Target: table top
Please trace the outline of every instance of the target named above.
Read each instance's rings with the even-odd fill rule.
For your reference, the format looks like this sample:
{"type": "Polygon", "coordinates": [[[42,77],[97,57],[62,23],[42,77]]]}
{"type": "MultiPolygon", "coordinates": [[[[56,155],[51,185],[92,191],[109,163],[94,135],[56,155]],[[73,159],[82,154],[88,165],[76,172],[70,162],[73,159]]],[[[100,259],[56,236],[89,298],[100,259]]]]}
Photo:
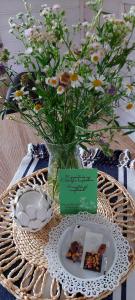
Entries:
{"type": "MultiPolygon", "coordinates": [[[[21,180],[10,189],[2,194],[0,201],[1,205],[0,210],[0,260],[0,279],[2,284],[13,294],[24,300],[53,299],[58,300],[61,294],[63,299],[69,299],[69,295],[63,291],[59,282],[54,279],[51,279],[47,269],[47,261],[44,255],[44,247],[48,240],[50,230],[59,223],[62,217],[59,213],[59,208],[54,205],[54,217],[42,230],[36,233],[31,233],[23,231],[13,222],[11,215],[11,202],[14,198],[18,189],[27,185],[33,186],[35,184],[40,184],[46,191],[47,187],[46,179],[47,169],[44,169],[32,174],[32,175],[21,180]]],[[[124,187],[118,183],[115,179],[102,172],[98,172],[98,212],[107,218],[107,219],[116,223],[121,227],[123,234],[128,240],[131,246],[131,250],[129,254],[130,264],[130,268],[129,272],[134,268],[135,262],[135,229],[134,231],[135,223],[135,202],[124,187]]],[[[111,292],[106,293],[102,293],[98,299],[102,299],[111,292]]],[[[78,299],[76,295],[70,295],[70,297],[78,299]]],[[[80,299],[85,299],[85,297],[80,295],[80,299]]],[[[125,276],[121,279],[124,281],[126,277],[125,276]]]]}

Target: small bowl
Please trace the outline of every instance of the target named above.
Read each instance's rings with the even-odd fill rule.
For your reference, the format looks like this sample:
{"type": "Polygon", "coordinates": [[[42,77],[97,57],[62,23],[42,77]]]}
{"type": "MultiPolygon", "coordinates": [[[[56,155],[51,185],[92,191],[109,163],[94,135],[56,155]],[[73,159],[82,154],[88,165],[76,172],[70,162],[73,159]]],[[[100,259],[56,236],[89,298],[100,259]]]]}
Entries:
{"type": "Polygon", "coordinates": [[[27,186],[24,188],[19,189],[17,192],[12,206],[13,218],[17,225],[21,227],[21,229],[27,231],[32,232],[36,232],[42,229],[51,219],[53,214],[52,207],[52,202],[48,195],[42,190],[42,188],[37,185],[34,185],[33,188],[29,186],[27,186]]]}

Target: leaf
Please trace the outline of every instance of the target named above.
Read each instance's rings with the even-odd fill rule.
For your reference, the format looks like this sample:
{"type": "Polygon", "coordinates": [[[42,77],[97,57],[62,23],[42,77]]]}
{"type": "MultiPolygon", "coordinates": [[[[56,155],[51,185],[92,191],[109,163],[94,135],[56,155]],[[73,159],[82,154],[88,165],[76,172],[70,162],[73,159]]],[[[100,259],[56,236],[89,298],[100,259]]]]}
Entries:
{"type": "Polygon", "coordinates": [[[131,127],[135,128],[135,123],[131,122],[128,122],[128,123],[131,127]]]}
{"type": "Polygon", "coordinates": [[[128,131],[124,133],[122,134],[124,135],[129,135],[135,132],[135,130],[130,130],[132,131],[128,131]]]}
{"type": "Polygon", "coordinates": [[[110,12],[104,11],[103,9],[102,14],[105,15],[110,15],[110,12]]]}
{"type": "Polygon", "coordinates": [[[3,120],[6,114],[6,110],[5,109],[1,111],[0,110],[0,115],[2,119],[3,120]]]}
{"type": "Polygon", "coordinates": [[[115,56],[109,64],[109,66],[110,68],[114,66],[119,65],[121,66],[121,69],[123,67],[126,61],[127,56],[129,55],[132,50],[132,48],[127,48],[129,49],[124,49],[122,53],[119,55],[115,56]]]}
{"type": "Polygon", "coordinates": [[[117,126],[118,127],[120,128],[120,125],[116,119],[115,118],[114,122],[117,126]]]}
{"type": "Polygon", "coordinates": [[[81,148],[88,152],[89,152],[88,149],[84,144],[80,143],[79,146],[80,144],[81,148]]]}

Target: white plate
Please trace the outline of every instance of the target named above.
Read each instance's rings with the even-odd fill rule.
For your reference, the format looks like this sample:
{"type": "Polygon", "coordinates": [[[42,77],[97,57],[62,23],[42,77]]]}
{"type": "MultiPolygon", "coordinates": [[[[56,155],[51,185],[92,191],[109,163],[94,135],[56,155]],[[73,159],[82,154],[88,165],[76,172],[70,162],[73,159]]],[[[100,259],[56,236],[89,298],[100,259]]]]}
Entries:
{"type": "Polygon", "coordinates": [[[128,273],[130,265],[128,258],[128,254],[130,249],[130,246],[128,242],[123,236],[120,228],[115,224],[111,223],[105,218],[101,214],[93,215],[86,213],[81,213],[77,215],[71,215],[64,217],[57,227],[53,228],[49,235],[49,241],[45,248],[45,255],[48,260],[48,271],[50,275],[61,283],[63,290],[64,290],[71,294],[75,294],[79,292],[87,297],[97,297],[103,292],[113,291],[119,284],[122,277],[128,273]],[[103,242],[108,243],[109,241],[109,246],[105,254],[108,260],[107,265],[107,272],[104,276],[102,273],[103,271],[102,269],[100,275],[99,273],[81,269],[79,263],[74,263],[65,257],[70,245],[73,231],[76,225],[80,225],[87,228],[92,232],[99,233],[103,234],[103,242]]]}
{"type": "MultiPolygon", "coordinates": [[[[67,229],[62,235],[58,243],[58,254],[59,260],[64,269],[74,276],[81,279],[89,279],[87,278],[93,279],[99,277],[103,275],[104,269],[104,260],[103,258],[102,264],[102,268],[100,273],[82,269],[81,265],[82,264],[78,262],[74,263],[70,260],[66,258],[66,254],[71,244],[71,239],[75,226],[72,226],[67,228],[67,229]]],[[[107,271],[110,269],[114,261],[116,250],[116,249],[113,237],[104,225],[98,224],[88,223],[90,224],[84,227],[86,227],[86,231],[89,230],[90,232],[103,234],[103,239],[102,243],[104,244],[108,244],[105,254],[107,258],[107,271]]]]}

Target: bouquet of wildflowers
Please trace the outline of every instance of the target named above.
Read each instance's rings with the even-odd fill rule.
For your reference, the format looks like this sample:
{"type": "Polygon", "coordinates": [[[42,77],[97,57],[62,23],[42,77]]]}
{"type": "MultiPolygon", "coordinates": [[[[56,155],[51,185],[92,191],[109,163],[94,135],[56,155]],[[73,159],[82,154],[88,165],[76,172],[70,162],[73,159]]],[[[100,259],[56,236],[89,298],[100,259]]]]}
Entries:
{"type": "MultiPolygon", "coordinates": [[[[32,12],[31,5],[24,1],[26,12],[17,14],[15,18],[9,18],[10,29],[9,32],[22,42],[23,50],[14,59],[17,64],[23,65],[25,71],[20,78],[20,82],[19,86],[14,85],[13,75],[14,71],[7,63],[12,57],[8,50],[4,49],[0,54],[0,75],[6,74],[11,79],[11,83],[14,87],[14,91],[11,96],[11,101],[5,101],[4,108],[9,108],[20,113],[22,119],[35,128],[38,134],[44,139],[50,143],[59,144],[66,144],[70,143],[81,144],[87,141],[92,144],[98,143],[104,148],[106,145],[102,142],[106,132],[111,139],[116,130],[120,130],[118,119],[115,109],[122,98],[127,109],[131,109],[134,107],[135,95],[135,82],[129,79],[135,64],[134,60],[130,59],[130,55],[135,49],[135,43],[130,42],[135,28],[135,7],[131,7],[129,13],[123,15],[119,20],[113,15],[103,15],[102,8],[102,0],[95,0],[86,2],[87,6],[95,12],[95,16],[93,20],[71,25],[69,29],[65,22],[65,13],[57,3],[51,7],[46,4],[42,5],[39,20],[32,16],[32,12]],[[74,37],[79,32],[83,33],[84,37],[79,44],[74,45],[74,37]],[[101,123],[100,129],[93,129],[93,124],[101,123]],[[126,78],[123,74],[123,70],[126,70],[126,78]]],[[[135,124],[131,123],[126,126],[132,133],[135,128],[135,124]]],[[[7,84],[4,80],[0,82],[7,84]]]]}

